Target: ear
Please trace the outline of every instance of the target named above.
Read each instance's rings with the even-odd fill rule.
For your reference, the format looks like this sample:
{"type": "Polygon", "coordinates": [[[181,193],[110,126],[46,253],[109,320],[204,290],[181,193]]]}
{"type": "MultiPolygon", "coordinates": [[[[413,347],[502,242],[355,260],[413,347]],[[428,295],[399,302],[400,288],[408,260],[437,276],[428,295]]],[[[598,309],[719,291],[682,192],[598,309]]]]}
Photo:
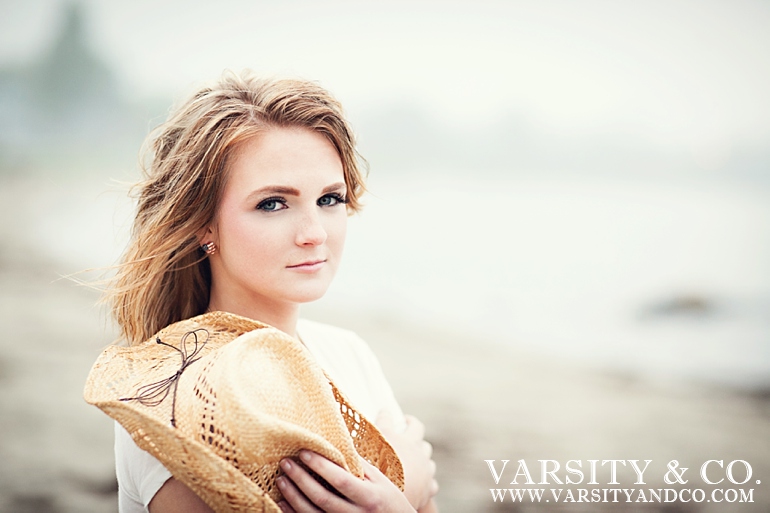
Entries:
{"type": "Polygon", "coordinates": [[[209,242],[213,242],[218,245],[218,239],[215,226],[211,224],[196,232],[196,235],[199,246],[209,242]]]}

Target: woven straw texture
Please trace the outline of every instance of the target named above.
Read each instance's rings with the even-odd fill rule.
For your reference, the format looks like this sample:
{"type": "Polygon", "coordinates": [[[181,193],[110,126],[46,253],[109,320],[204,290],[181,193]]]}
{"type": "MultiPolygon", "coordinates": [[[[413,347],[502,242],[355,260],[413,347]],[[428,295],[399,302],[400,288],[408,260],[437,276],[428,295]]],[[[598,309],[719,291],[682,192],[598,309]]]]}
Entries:
{"type": "Polygon", "coordinates": [[[283,457],[297,457],[300,448],[318,452],[359,477],[364,477],[359,454],[379,469],[403,490],[403,471],[398,457],[376,428],[354,410],[302,345],[293,338],[264,324],[223,312],[213,312],[171,325],[138,347],[108,347],[93,366],[85,387],[85,400],[100,408],[126,428],[138,446],[154,455],[179,480],[188,486],[216,511],[250,511],[279,512],[276,502],[282,499],[274,481],[281,473],[278,463],[283,457]]]}

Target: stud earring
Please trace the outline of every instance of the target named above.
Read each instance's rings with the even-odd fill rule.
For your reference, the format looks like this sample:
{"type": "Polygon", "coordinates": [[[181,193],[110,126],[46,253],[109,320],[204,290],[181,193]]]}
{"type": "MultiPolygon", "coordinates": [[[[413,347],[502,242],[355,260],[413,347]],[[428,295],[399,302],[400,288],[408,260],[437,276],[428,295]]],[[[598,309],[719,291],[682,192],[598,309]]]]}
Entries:
{"type": "Polygon", "coordinates": [[[200,246],[203,251],[208,255],[212,255],[217,252],[218,249],[215,243],[213,241],[204,244],[200,246]]]}

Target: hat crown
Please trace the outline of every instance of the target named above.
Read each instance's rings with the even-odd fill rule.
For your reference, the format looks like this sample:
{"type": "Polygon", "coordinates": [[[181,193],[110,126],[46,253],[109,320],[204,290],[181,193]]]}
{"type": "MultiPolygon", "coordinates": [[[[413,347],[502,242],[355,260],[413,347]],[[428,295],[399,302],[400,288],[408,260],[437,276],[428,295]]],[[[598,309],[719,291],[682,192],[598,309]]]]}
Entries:
{"type": "Polygon", "coordinates": [[[277,501],[281,497],[271,483],[279,473],[279,460],[289,457],[297,457],[300,449],[312,450],[326,457],[359,477],[363,477],[363,469],[329,381],[304,348],[296,340],[273,328],[263,328],[242,335],[222,348],[203,357],[181,375],[176,400],[176,427],[183,434],[206,445],[221,458],[233,465],[277,501]]]}

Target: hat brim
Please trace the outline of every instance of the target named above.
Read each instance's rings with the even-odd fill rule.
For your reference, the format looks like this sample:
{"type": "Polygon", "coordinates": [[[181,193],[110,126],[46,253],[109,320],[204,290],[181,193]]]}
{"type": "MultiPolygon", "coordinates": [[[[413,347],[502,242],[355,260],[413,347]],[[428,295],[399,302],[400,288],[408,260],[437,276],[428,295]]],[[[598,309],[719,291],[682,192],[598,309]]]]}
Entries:
{"type": "Polygon", "coordinates": [[[131,435],[137,446],[150,453],[162,463],[177,480],[181,481],[213,509],[218,512],[252,512],[281,513],[280,508],[257,484],[250,480],[234,466],[220,457],[207,446],[182,436],[175,430],[150,417],[139,416],[135,410],[125,403],[93,403],[122,425],[131,435]]]}
{"type": "MultiPolygon", "coordinates": [[[[270,326],[224,312],[213,312],[170,325],[145,343],[132,347],[109,346],[96,361],[87,381],[84,394],[86,401],[100,408],[124,427],[139,447],[153,455],[180,481],[191,489],[216,511],[228,512],[250,511],[281,512],[273,498],[280,497],[276,489],[264,489],[205,444],[181,433],[172,426],[173,402],[170,397],[164,396],[151,405],[141,401],[129,400],[142,385],[162,381],[177,372],[183,359],[178,352],[160,349],[157,340],[184,340],[185,335],[197,330],[206,331],[206,344],[193,346],[198,340],[188,340],[185,352],[190,355],[195,349],[197,357],[204,358],[246,333],[270,326]]],[[[356,412],[336,387],[330,382],[333,395],[341,410],[341,414],[358,453],[376,466],[399,487],[403,490],[403,469],[395,452],[374,426],[356,412]]]]}

